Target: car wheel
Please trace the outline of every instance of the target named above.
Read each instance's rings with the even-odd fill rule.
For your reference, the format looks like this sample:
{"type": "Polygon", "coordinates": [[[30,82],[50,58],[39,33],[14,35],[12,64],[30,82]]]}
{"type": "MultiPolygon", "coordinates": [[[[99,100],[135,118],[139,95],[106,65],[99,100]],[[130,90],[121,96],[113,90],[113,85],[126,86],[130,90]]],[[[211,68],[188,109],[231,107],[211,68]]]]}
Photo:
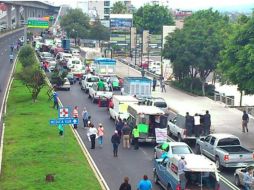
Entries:
{"type": "Polygon", "coordinates": [[[159,181],[159,180],[158,176],[156,172],[156,169],[154,172],[153,178],[154,176],[154,181],[157,185],[159,181]]]}
{"type": "Polygon", "coordinates": [[[91,98],[91,96],[89,92],[88,94],[88,98],[91,98]]]}
{"type": "Polygon", "coordinates": [[[240,179],[238,175],[235,175],[234,180],[234,182],[236,186],[240,186],[241,184],[240,183],[240,179]]]}
{"type": "Polygon", "coordinates": [[[216,168],[221,171],[223,169],[221,165],[220,160],[218,156],[216,156],[215,161],[216,168]]]}
{"type": "Polygon", "coordinates": [[[93,95],[92,102],[92,103],[96,103],[96,101],[93,95]]]}
{"type": "Polygon", "coordinates": [[[85,93],[88,93],[89,92],[88,89],[85,89],[85,93]]]}
{"type": "Polygon", "coordinates": [[[169,190],[173,190],[170,184],[169,183],[166,189],[169,190]]]}
{"type": "Polygon", "coordinates": [[[200,154],[199,155],[201,154],[201,150],[200,145],[196,144],[195,149],[196,154],[200,154]]]}
{"type": "Polygon", "coordinates": [[[168,136],[172,136],[172,134],[168,125],[168,136]]]}
{"type": "Polygon", "coordinates": [[[67,91],[70,91],[70,88],[67,88],[67,91]]]}

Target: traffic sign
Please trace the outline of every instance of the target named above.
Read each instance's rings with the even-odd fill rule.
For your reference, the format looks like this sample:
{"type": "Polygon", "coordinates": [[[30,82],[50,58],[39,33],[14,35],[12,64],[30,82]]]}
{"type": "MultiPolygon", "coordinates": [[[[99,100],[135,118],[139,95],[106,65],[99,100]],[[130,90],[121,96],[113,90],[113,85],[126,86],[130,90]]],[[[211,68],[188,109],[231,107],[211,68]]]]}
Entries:
{"type": "Polygon", "coordinates": [[[63,108],[59,108],[58,111],[58,117],[61,118],[70,118],[70,108],[66,107],[61,107],[63,108]]]}
{"type": "Polygon", "coordinates": [[[65,125],[73,124],[77,124],[79,123],[79,119],[77,118],[62,118],[62,119],[60,118],[58,119],[51,119],[50,121],[50,125],[56,125],[60,124],[65,125]]]}
{"type": "Polygon", "coordinates": [[[38,18],[28,18],[27,25],[28,28],[49,28],[49,22],[45,20],[38,18]]]}

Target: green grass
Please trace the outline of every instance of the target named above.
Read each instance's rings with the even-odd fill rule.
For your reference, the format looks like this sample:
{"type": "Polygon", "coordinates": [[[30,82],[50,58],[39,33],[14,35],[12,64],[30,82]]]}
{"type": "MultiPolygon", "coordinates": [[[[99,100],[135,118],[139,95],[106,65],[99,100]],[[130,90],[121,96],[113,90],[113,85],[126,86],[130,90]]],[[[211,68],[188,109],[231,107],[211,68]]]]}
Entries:
{"type": "MultiPolygon", "coordinates": [[[[68,190],[97,190],[101,189],[97,180],[79,146],[69,126],[65,126],[65,132],[64,137],[58,136],[58,130],[56,126],[49,126],[49,119],[57,117],[57,112],[52,107],[52,102],[48,101],[47,88],[45,87],[40,94],[37,102],[33,103],[29,92],[25,86],[18,80],[14,80],[11,89],[8,100],[7,115],[5,121],[6,126],[5,130],[2,172],[0,179],[0,190],[68,190]],[[55,182],[45,182],[45,176],[48,174],[54,174],[55,178],[55,182]]],[[[20,64],[16,69],[20,70],[20,64]]]]}

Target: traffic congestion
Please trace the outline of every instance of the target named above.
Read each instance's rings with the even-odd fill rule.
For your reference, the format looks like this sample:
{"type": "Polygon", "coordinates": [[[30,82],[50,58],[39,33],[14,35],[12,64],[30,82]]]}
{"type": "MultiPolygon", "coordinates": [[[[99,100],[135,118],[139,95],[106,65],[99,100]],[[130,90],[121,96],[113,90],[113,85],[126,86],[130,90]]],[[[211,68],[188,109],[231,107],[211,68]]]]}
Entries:
{"type": "MultiPolygon", "coordinates": [[[[166,189],[210,189],[220,189],[220,176],[218,172],[230,168],[241,168],[235,170],[234,177],[234,184],[239,187],[243,184],[244,177],[247,173],[254,163],[253,151],[241,145],[239,138],[230,134],[213,133],[211,126],[211,118],[208,110],[203,114],[178,113],[167,105],[167,103],[162,97],[153,97],[151,92],[154,83],[161,83],[157,87],[162,85],[164,79],[160,77],[156,77],[138,76],[118,76],[116,70],[116,65],[119,60],[102,57],[95,57],[86,61],[86,52],[78,47],[72,47],[70,40],[62,39],[58,37],[52,37],[49,39],[34,37],[33,45],[41,62],[41,67],[44,69],[53,85],[54,91],[62,90],[73,91],[73,94],[79,88],[83,93],[82,97],[86,96],[95,105],[89,107],[85,113],[91,113],[91,109],[103,109],[110,119],[112,119],[111,126],[119,138],[119,142],[113,143],[114,151],[116,150],[115,144],[124,144],[124,148],[128,149],[133,145],[134,149],[138,150],[141,146],[147,146],[155,152],[148,156],[153,158],[153,167],[150,168],[155,183],[166,189]],[[186,144],[190,142],[190,146],[186,144]]],[[[90,119],[84,112],[78,116],[83,123],[80,123],[79,128],[84,124],[86,132],[87,139],[92,142],[92,149],[95,148],[95,138],[91,137],[98,134],[98,130],[95,134],[91,132],[94,127],[93,118],[97,115],[90,115],[90,119]]],[[[73,105],[80,107],[79,112],[81,113],[82,107],[76,103],[74,98],[73,105]]],[[[60,99],[63,94],[69,92],[58,92],[60,99]]],[[[99,145],[103,145],[102,140],[99,145]]],[[[114,156],[118,154],[114,152],[114,156]]]]}

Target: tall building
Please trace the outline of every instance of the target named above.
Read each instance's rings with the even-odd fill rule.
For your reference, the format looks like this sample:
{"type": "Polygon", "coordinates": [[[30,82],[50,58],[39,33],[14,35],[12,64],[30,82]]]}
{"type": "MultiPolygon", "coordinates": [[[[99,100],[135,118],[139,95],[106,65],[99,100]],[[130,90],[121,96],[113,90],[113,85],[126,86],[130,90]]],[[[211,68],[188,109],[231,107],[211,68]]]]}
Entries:
{"type": "Polygon", "coordinates": [[[82,0],[77,2],[77,8],[80,8],[84,13],[88,14],[91,18],[92,19],[98,18],[101,20],[109,20],[110,10],[110,0],[82,0]]]}

